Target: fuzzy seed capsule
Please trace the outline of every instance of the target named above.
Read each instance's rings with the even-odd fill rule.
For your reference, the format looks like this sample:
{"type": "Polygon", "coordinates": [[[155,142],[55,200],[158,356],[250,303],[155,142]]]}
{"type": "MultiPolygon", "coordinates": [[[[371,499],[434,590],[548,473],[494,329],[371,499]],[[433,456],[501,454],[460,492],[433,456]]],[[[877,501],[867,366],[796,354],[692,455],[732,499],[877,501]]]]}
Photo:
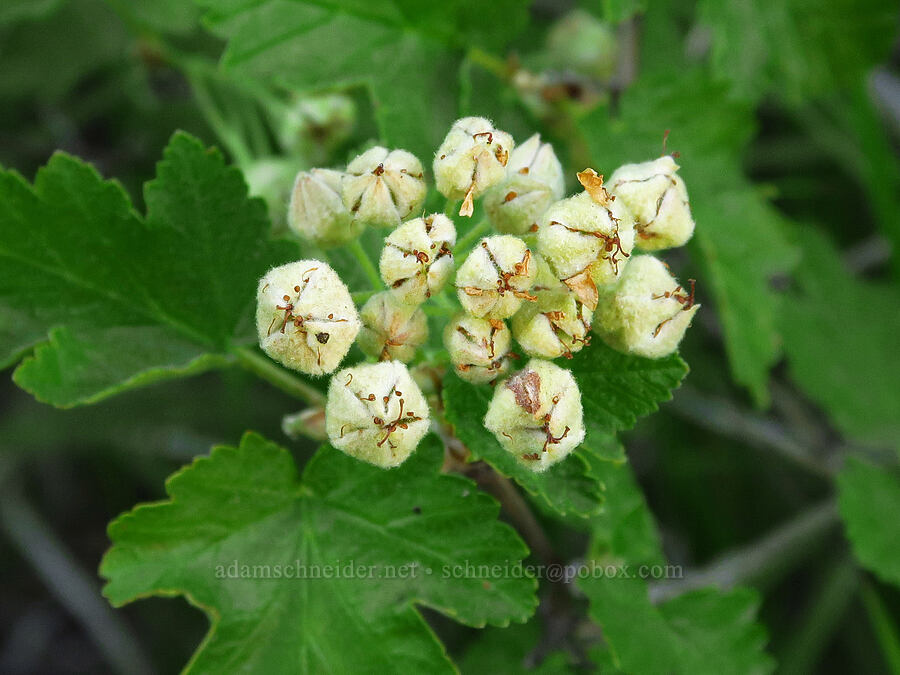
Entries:
{"type": "Polygon", "coordinates": [[[634,232],[633,217],[625,204],[612,197],[602,185],[602,177],[589,169],[578,174],[579,179],[586,188],[583,192],[553,204],[542,217],[538,235],[538,250],[547,260],[555,272],[587,307],[596,309],[598,293],[597,288],[614,283],[625,268],[634,246],[634,232]]]}
{"type": "Polygon", "coordinates": [[[333,270],[326,263],[315,260],[302,260],[271,269],[260,281],[258,286],[256,319],[260,346],[268,356],[289,368],[311,375],[321,375],[333,372],[347,353],[360,329],[360,321],[348,289],[333,270]]]}
{"type": "Polygon", "coordinates": [[[616,170],[610,178],[611,194],[628,206],[635,219],[635,246],[643,250],[652,251],[681,246],[688,242],[694,231],[695,225],[691,213],[688,196],[684,182],[677,173],[678,166],[669,154],[655,160],[642,163],[625,165],[616,170]]]}
{"type": "Polygon", "coordinates": [[[514,147],[514,141],[508,133],[495,128],[488,119],[477,117],[467,117],[456,120],[435,155],[433,166],[437,190],[448,199],[464,199],[458,215],[471,216],[473,212],[473,199],[504,179],[509,156],[514,147]]]}
{"type": "Polygon", "coordinates": [[[402,303],[389,291],[383,291],[372,296],[361,309],[360,316],[363,325],[358,338],[358,343],[364,354],[383,361],[388,360],[397,360],[405,363],[411,361],[415,355],[416,349],[427,340],[428,332],[427,316],[419,306],[402,303]]]}
{"type": "Polygon", "coordinates": [[[474,316],[492,319],[504,319],[513,315],[525,301],[532,301],[536,298],[527,292],[533,285],[536,268],[531,252],[522,240],[509,234],[482,238],[457,271],[456,285],[459,300],[465,310],[474,316]]]}
{"type": "Polygon", "coordinates": [[[345,206],[341,196],[341,184],[343,173],[327,169],[311,169],[297,174],[292,191],[288,212],[288,225],[293,232],[321,246],[328,247],[342,244],[358,236],[363,228],[363,223],[354,221],[350,212],[345,206]]]}
{"type": "Polygon", "coordinates": [[[511,153],[505,179],[484,194],[484,205],[490,221],[499,232],[519,235],[537,230],[540,217],[552,203],[564,197],[564,179],[561,165],[549,143],[541,143],[539,134],[535,134],[511,153]]]}
{"type": "Polygon", "coordinates": [[[580,393],[577,384],[569,371],[545,360],[531,359],[524,369],[497,385],[484,421],[485,427],[493,433],[501,445],[521,462],[536,472],[541,472],[563,459],[583,441],[585,434],[580,393]]]}
{"type": "Polygon", "coordinates": [[[364,224],[379,227],[395,227],[411,214],[422,208],[426,194],[423,169],[420,161],[412,154],[403,150],[391,150],[377,145],[357,157],[348,165],[342,184],[342,195],[345,206],[352,212],[354,219],[364,224]]]}
{"type": "Polygon", "coordinates": [[[454,271],[454,263],[451,249],[456,241],[456,231],[452,221],[443,214],[436,213],[425,217],[412,219],[397,227],[386,239],[379,263],[380,277],[402,303],[421,304],[432,295],[440,292],[454,271]]]}
{"type": "Polygon", "coordinates": [[[650,255],[640,255],[630,262],[618,284],[614,287],[603,291],[598,308],[595,314],[594,331],[610,346],[620,351],[650,358],[659,358],[670,354],[676,350],[699,305],[694,304],[693,280],[689,291],[681,286],[661,261],[650,255]]]}
{"type": "Polygon", "coordinates": [[[546,292],[538,293],[537,302],[525,304],[512,318],[511,325],[514,337],[525,353],[531,356],[553,359],[562,356],[569,358],[590,341],[589,334],[593,312],[568,291],[546,292]]]}
{"type": "Polygon", "coordinates": [[[456,372],[461,379],[476,384],[484,384],[492,381],[506,373],[509,367],[511,335],[509,330],[504,322],[496,319],[480,319],[465,313],[459,313],[446,325],[443,336],[444,344],[456,372]]]}
{"type": "Polygon", "coordinates": [[[331,444],[351,456],[383,468],[391,468],[402,464],[414,450],[429,429],[429,411],[423,394],[411,377],[406,366],[398,361],[384,361],[379,363],[362,365],[344,369],[335,374],[330,382],[326,407],[326,428],[331,444]]]}

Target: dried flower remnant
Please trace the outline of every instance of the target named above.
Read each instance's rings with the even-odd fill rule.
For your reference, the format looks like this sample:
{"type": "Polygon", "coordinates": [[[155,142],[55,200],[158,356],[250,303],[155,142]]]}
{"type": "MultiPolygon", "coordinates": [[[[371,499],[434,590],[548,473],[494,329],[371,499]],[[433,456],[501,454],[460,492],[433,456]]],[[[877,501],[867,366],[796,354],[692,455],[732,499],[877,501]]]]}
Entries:
{"type": "Polygon", "coordinates": [[[379,145],[358,156],[348,164],[342,183],[342,196],[344,204],[357,222],[378,227],[396,227],[403,220],[421,208],[427,192],[421,162],[412,154],[403,150],[389,150],[379,145]]]}
{"type": "Polygon", "coordinates": [[[591,168],[577,174],[585,191],[552,204],[542,218],[538,234],[538,251],[549,263],[555,272],[587,307],[595,310],[598,297],[597,288],[615,283],[625,267],[634,245],[634,231],[633,218],[627,207],[607,192],[601,177],[591,168]]]}
{"type": "Polygon", "coordinates": [[[681,246],[689,242],[695,227],[691,212],[687,191],[684,182],[677,173],[678,167],[671,155],[665,155],[655,160],[637,164],[627,164],[616,170],[610,180],[612,194],[627,205],[634,216],[636,233],[635,246],[643,250],[652,251],[681,246]]]}
{"type": "Polygon", "coordinates": [[[341,370],[333,376],[329,386],[326,408],[326,427],[330,442],[336,448],[356,458],[383,468],[390,468],[401,465],[415,449],[429,429],[429,412],[425,398],[404,364],[397,361],[384,361],[379,363],[362,365],[341,370]]]}
{"type": "Polygon", "coordinates": [[[427,318],[422,309],[414,305],[401,303],[389,290],[373,295],[361,309],[360,316],[363,326],[359,334],[358,343],[364,353],[380,360],[397,360],[405,363],[412,360],[418,347],[426,341],[428,334],[427,318]]]}
{"type": "Polygon", "coordinates": [[[289,368],[311,375],[323,375],[334,371],[347,353],[360,330],[360,321],[348,289],[333,270],[325,262],[314,260],[302,260],[271,269],[260,281],[258,286],[256,320],[260,346],[270,357],[289,368]]]}
{"type": "Polygon", "coordinates": [[[514,147],[514,141],[508,133],[495,128],[488,119],[477,117],[467,117],[456,120],[435,155],[433,167],[437,190],[448,199],[463,199],[459,215],[469,217],[473,212],[473,200],[489,188],[497,184],[505,178],[510,154],[514,147]]]}
{"type": "Polygon", "coordinates": [[[539,294],[536,303],[527,303],[512,317],[511,324],[513,336],[527,355],[550,359],[561,357],[570,358],[591,340],[589,334],[593,312],[570,292],[554,292],[546,291],[539,294]]]}
{"type": "Polygon", "coordinates": [[[468,256],[457,272],[456,284],[458,297],[464,309],[476,317],[503,319],[510,317],[518,310],[523,301],[533,301],[536,297],[528,292],[533,284],[536,268],[531,252],[522,240],[510,235],[499,235],[482,239],[468,256]]]}
{"type": "Polygon", "coordinates": [[[537,230],[539,219],[551,204],[564,196],[564,181],[562,168],[551,145],[541,142],[539,134],[535,134],[511,153],[505,179],[484,194],[484,205],[490,221],[499,232],[519,235],[537,230]]]}
{"type": "Polygon", "coordinates": [[[544,360],[532,359],[521,371],[497,385],[484,421],[485,427],[493,433],[501,445],[522,463],[534,471],[540,472],[563,459],[583,441],[585,433],[580,393],[577,384],[569,371],[544,360]]]}
{"type": "Polygon", "coordinates": [[[661,358],[675,351],[699,306],[694,301],[694,284],[691,280],[689,291],[677,282],[663,262],[650,255],[642,255],[636,257],[629,265],[617,286],[604,292],[595,317],[593,329],[608,344],[617,350],[650,358],[661,358]]]}
{"type": "Polygon", "coordinates": [[[485,384],[493,381],[508,371],[510,359],[511,332],[502,320],[477,318],[465,313],[458,313],[445,327],[443,339],[455,371],[460,378],[474,384],[485,384]]]}
{"type": "Polygon", "coordinates": [[[327,247],[345,243],[358,236],[363,228],[363,224],[353,219],[352,215],[345,205],[341,196],[341,183],[343,174],[337,171],[325,169],[311,169],[297,174],[292,191],[288,212],[288,225],[293,232],[321,246],[327,247]]]}
{"type": "Polygon", "coordinates": [[[379,269],[383,282],[402,303],[421,304],[434,294],[440,292],[453,273],[454,261],[451,249],[456,241],[456,231],[452,221],[443,214],[436,213],[425,217],[412,219],[399,226],[386,239],[379,263],[379,269]]]}

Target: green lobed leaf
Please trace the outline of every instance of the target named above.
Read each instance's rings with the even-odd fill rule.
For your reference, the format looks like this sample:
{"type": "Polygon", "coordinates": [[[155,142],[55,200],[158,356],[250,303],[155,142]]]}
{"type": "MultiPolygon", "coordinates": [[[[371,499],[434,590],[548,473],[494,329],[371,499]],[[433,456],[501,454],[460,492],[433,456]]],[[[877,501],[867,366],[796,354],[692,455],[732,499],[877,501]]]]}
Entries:
{"type": "Polygon", "coordinates": [[[500,446],[493,435],[484,428],[483,420],[492,396],[492,390],[486,386],[474,386],[453,375],[444,381],[443,396],[446,418],[453,425],[455,434],[469,449],[472,461],[483,460],[503,475],[513,479],[530,494],[542,500],[557,513],[585,516],[597,511],[601,502],[601,487],[593,476],[589,475],[589,466],[584,448],[579,449],[564,460],[542,473],[537,473],[520,464],[515,457],[500,446]]]}
{"type": "Polygon", "coordinates": [[[621,164],[648,160],[661,154],[664,130],[671,130],[667,148],[680,152],[681,173],[686,183],[697,228],[690,247],[702,269],[697,291],[702,304],[712,300],[722,323],[726,350],[735,381],[747,387],[759,405],[768,402],[768,369],[779,359],[780,343],[777,322],[777,296],[770,288],[770,278],[789,271],[797,255],[785,237],[783,220],[743,176],[740,153],[754,129],[753,112],[749,106],[729,99],[726,87],[711,81],[703,71],[695,69],[674,78],[669,74],[643,76],[626,91],[614,118],[607,107],[599,107],[579,123],[599,173],[609,174],[621,164]]]}
{"type": "Polygon", "coordinates": [[[900,586],[900,528],[896,516],[900,511],[900,477],[894,469],[875,466],[856,458],[850,458],[837,478],[839,501],[839,510],[846,528],[847,535],[860,562],[887,583],[900,586]]]}
{"type": "Polygon", "coordinates": [[[14,375],[16,382],[41,400],[60,406],[88,403],[149,381],[197,372],[224,363],[230,348],[254,342],[252,306],[257,279],[270,267],[297,256],[293,244],[267,241],[268,225],[262,201],[248,199],[240,171],[226,166],[219,151],[205,149],[197,139],[177,132],[166,149],[155,179],[145,185],[146,218],[135,212],[119,184],[102,180],[92,167],[69,155],[58,153],[37,174],[33,187],[14,172],[0,172],[0,262],[0,365],[12,364],[33,347],[14,375]]]}
{"type": "Polygon", "coordinates": [[[678,388],[690,369],[677,353],[658,359],[651,359],[621,353],[611,348],[595,337],[590,344],[573,357],[566,365],[575,377],[580,389],[588,428],[596,433],[607,434],[633,427],[639,417],[645,416],[657,410],[658,403],[672,398],[672,391],[678,388]]]}
{"type": "Polygon", "coordinates": [[[824,3],[813,0],[722,2],[715,0],[702,0],[699,9],[701,21],[712,29],[712,63],[718,74],[732,81],[734,92],[739,96],[757,99],[767,92],[776,92],[792,103],[839,88],[857,86],[869,68],[887,58],[892,45],[898,16],[896,3],[891,0],[830,0],[824,3]]]}
{"type": "Polygon", "coordinates": [[[900,387],[900,361],[890,356],[895,353],[900,329],[900,293],[897,288],[854,278],[845,267],[837,251],[824,234],[808,227],[798,231],[804,256],[796,274],[796,289],[786,296],[781,324],[791,375],[811,399],[823,406],[837,425],[846,435],[864,441],[900,449],[900,387]]]}
{"type": "Polygon", "coordinates": [[[480,632],[477,639],[468,647],[458,665],[462,675],[481,675],[488,672],[494,675],[521,675],[525,673],[532,673],[536,675],[561,675],[578,672],[569,663],[568,657],[564,652],[558,651],[550,652],[538,665],[532,662],[533,652],[539,645],[541,637],[541,624],[536,618],[525,624],[514,625],[504,628],[486,628],[480,632]]]}
{"type": "Polygon", "coordinates": [[[112,522],[108,531],[113,544],[101,563],[101,573],[108,581],[103,593],[116,606],[150,595],[182,595],[209,615],[211,629],[185,670],[192,673],[253,672],[454,672],[443,648],[413,605],[427,606],[469,626],[503,625],[527,620],[537,606],[535,579],[492,573],[489,579],[465,571],[466,565],[514,565],[527,555],[527,548],[510,527],[497,521],[498,504],[465,478],[438,474],[442,454],[439,441],[430,436],[401,468],[387,471],[359,462],[325,445],[298,475],[290,453],[256,434],[246,434],[239,447],[218,447],[171,477],[167,483],[168,501],[141,505],[112,522]]]}
{"type": "Polygon", "coordinates": [[[218,35],[229,39],[223,59],[224,66],[246,77],[265,79],[293,89],[318,89],[364,84],[370,88],[383,142],[410,150],[427,164],[457,114],[456,79],[463,49],[480,44],[493,51],[514,35],[527,22],[526,0],[502,0],[486,3],[474,0],[452,3],[422,3],[411,0],[387,0],[375,3],[352,0],[321,2],[309,0],[264,0],[257,2],[199,0],[207,8],[206,23],[218,35]]]}
{"type": "Polygon", "coordinates": [[[765,632],[755,621],[759,600],[756,593],[746,588],[724,593],[710,588],[686,594],[658,606],[653,605],[648,595],[647,578],[667,569],[653,518],[627,463],[599,462],[592,467],[605,485],[604,511],[591,518],[592,537],[586,563],[589,572],[577,582],[590,601],[590,616],[602,629],[606,648],[592,651],[603,671],[668,675],[672,674],[703,675],[765,673],[772,671],[772,661],[764,654],[765,632]],[[616,569],[615,575],[602,570],[616,569]]]}

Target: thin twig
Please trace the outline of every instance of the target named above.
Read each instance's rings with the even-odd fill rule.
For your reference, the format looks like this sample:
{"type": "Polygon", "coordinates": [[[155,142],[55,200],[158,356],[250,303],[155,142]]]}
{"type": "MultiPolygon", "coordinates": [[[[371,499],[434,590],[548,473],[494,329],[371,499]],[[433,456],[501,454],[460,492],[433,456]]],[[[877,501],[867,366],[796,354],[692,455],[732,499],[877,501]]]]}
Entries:
{"type": "Polygon", "coordinates": [[[804,673],[813,672],[829,640],[839,626],[854,596],[859,584],[859,571],[849,556],[845,555],[828,570],[824,579],[816,591],[813,601],[803,614],[802,625],[792,637],[790,647],[780,657],[779,666],[782,673],[804,673]]]}
{"type": "Polygon", "coordinates": [[[78,620],[103,656],[115,671],[142,675],[151,673],[150,662],[134,635],[115,613],[101,598],[98,586],[93,577],[76,565],[73,558],[41,518],[26,502],[11,481],[7,481],[0,492],[0,521],[9,541],[29,563],[54,597],[68,612],[78,620]]]}
{"type": "Polygon", "coordinates": [[[894,675],[900,675],[900,632],[890,614],[878,592],[872,583],[864,579],[860,587],[860,596],[864,607],[868,615],[889,671],[894,675]]]}
{"type": "Polygon", "coordinates": [[[745,442],[757,448],[774,450],[800,467],[822,477],[829,478],[833,475],[834,469],[815,456],[813,452],[799,443],[778,423],[757,414],[744,410],[727,400],[704,395],[688,387],[682,387],[666,408],[679,416],[707,429],[728,437],[745,442]]]}
{"type": "Polygon", "coordinates": [[[653,602],[662,602],[685,593],[712,585],[724,589],[730,589],[737,585],[753,581],[759,582],[786,569],[812,551],[813,544],[829,532],[838,519],[837,509],[833,501],[829,500],[802,513],[787,523],[766,534],[762,539],[727,553],[703,568],[686,571],[682,579],[655,582],[650,587],[650,597],[653,602]]]}
{"type": "Polygon", "coordinates": [[[253,348],[249,347],[242,347],[233,350],[239,364],[247,370],[268,382],[286,393],[306,402],[310,405],[324,407],[325,403],[325,395],[314,387],[276,364],[253,348]]]}

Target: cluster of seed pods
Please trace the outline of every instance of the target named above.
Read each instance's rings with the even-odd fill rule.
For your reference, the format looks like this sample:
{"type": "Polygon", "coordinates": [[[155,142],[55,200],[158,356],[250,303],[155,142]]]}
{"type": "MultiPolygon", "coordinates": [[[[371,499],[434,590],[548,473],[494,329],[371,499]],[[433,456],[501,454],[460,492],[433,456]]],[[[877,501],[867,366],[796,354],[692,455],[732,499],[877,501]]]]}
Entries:
{"type": "Polygon", "coordinates": [[[327,262],[306,259],[270,270],[259,283],[257,321],[261,349],[285,366],[310,375],[333,374],[355,342],[369,360],[332,375],[324,412],[326,433],[333,447],[385,469],[401,464],[429,429],[429,405],[407,364],[416,362],[428,342],[429,322],[448,315],[442,329],[444,355],[455,375],[477,386],[492,386],[495,391],[483,424],[523,465],[540,472],[560,461],[582,442],[585,434],[580,392],[574,374],[552,361],[571,358],[596,335],[617,350],[655,359],[675,351],[696,310],[692,280],[689,293],[673,277],[665,264],[647,252],[684,245],[694,229],[686,190],[673,156],[618,168],[607,182],[591,168],[576,174],[581,190],[566,198],[564,173],[551,145],[534,135],[518,147],[511,136],[483,118],[458,119],[435,154],[432,166],[436,188],[451,203],[458,201],[460,217],[473,216],[477,198],[483,202],[487,228],[495,231],[455,252],[457,227],[446,213],[422,213],[427,191],[423,164],[409,152],[377,146],[356,157],[344,170],[316,169],[298,174],[289,208],[289,224],[297,235],[323,248],[350,243],[369,227],[389,227],[378,265],[383,286],[357,311],[350,292],[327,262]],[[428,315],[423,306],[436,297],[442,311],[428,315]],[[509,373],[522,354],[532,358],[517,372],[509,373]],[[456,313],[442,314],[455,303],[447,288],[455,290],[456,313]]]}

